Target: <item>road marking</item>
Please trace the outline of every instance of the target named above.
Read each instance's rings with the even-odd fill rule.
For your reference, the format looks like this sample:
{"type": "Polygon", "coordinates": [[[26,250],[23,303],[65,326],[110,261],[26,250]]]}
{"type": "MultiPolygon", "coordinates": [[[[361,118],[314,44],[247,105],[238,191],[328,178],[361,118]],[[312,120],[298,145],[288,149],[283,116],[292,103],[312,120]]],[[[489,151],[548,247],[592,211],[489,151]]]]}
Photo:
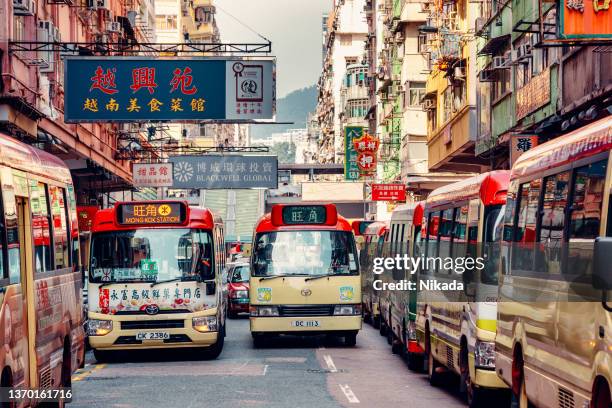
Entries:
{"type": "Polygon", "coordinates": [[[359,399],[356,396],[348,384],[339,384],[339,386],[342,391],[350,403],[360,403],[359,399]]]}
{"type": "Polygon", "coordinates": [[[107,364],[96,364],[98,365],[94,365],[91,369],[87,370],[83,369],[84,370],[78,370],[74,373],[72,377],[72,381],[78,382],[84,379],[90,375],[95,371],[97,371],[107,366],[105,365],[107,364]]]}
{"type": "Polygon", "coordinates": [[[269,365],[265,364],[267,365],[264,366],[263,373],[262,375],[265,376],[267,372],[269,365]]]}
{"type": "Polygon", "coordinates": [[[325,355],[323,356],[326,363],[330,372],[334,373],[338,372],[338,371],[330,355],[325,355]]]}

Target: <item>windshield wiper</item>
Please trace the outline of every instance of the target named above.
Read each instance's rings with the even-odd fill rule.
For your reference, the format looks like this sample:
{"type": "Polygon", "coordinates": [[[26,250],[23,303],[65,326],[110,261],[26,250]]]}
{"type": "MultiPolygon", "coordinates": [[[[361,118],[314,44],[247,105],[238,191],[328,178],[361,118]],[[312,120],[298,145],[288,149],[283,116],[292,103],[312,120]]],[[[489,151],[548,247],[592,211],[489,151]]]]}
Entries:
{"type": "Polygon", "coordinates": [[[319,275],[311,277],[306,278],[305,281],[315,280],[318,279],[326,277],[341,275],[345,275],[341,273],[329,273],[327,274],[319,275]]]}
{"type": "MultiPolygon", "coordinates": [[[[119,284],[136,283],[146,283],[146,281],[136,280],[126,280],[124,281],[110,281],[102,282],[99,287],[99,288],[103,288],[103,287],[115,284],[119,284]]],[[[92,282],[90,283],[94,283],[96,282],[92,282]]]]}
{"type": "Polygon", "coordinates": [[[175,278],[167,280],[152,282],[150,286],[151,287],[152,287],[156,286],[160,284],[173,282],[180,281],[183,279],[181,278],[175,278]]]}
{"type": "Polygon", "coordinates": [[[260,277],[259,281],[267,280],[276,278],[283,277],[302,276],[308,276],[304,274],[283,274],[281,275],[275,275],[260,277]]]}

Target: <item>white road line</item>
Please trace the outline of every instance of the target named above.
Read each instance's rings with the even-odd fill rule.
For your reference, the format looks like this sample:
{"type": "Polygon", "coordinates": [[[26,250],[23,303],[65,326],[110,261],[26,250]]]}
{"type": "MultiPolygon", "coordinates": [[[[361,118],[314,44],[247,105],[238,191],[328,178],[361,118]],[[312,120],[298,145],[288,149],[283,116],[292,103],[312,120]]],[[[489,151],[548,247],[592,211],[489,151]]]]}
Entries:
{"type": "Polygon", "coordinates": [[[348,384],[339,384],[339,386],[342,391],[350,403],[360,403],[359,399],[356,396],[348,384]]]}
{"type": "Polygon", "coordinates": [[[323,356],[326,363],[330,372],[334,373],[338,372],[338,371],[330,355],[325,355],[323,356]]]}
{"type": "Polygon", "coordinates": [[[269,365],[266,364],[264,367],[263,374],[261,375],[265,376],[267,372],[269,365]]]}

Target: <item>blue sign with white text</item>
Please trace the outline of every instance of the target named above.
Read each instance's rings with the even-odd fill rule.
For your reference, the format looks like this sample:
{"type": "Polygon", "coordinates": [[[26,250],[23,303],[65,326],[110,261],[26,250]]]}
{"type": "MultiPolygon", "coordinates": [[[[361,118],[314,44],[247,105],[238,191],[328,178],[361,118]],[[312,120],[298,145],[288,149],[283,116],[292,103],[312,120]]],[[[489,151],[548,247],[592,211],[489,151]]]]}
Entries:
{"type": "Polygon", "coordinates": [[[65,57],[65,98],[64,115],[66,123],[87,122],[182,121],[195,121],[208,120],[229,121],[273,119],[275,114],[275,63],[273,59],[257,60],[200,58],[124,57],[65,57]]]}

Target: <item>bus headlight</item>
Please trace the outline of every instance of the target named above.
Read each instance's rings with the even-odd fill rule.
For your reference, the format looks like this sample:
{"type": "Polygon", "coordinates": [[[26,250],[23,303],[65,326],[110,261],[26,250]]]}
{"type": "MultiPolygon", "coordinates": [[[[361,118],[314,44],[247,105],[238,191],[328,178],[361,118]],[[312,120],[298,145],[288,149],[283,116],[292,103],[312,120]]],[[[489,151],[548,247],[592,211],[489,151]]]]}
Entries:
{"type": "Polygon", "coordinates": [[[356,304],[352,305],[336,305],[334,308],[334,315],[346,316],[355,315],[361,315],[362,310],[361,308],[361,304],[356,304]]]}
{"type": "Polygon", "coordinates": [[[279,312],[278,307],[274,306],[251,306],[250,311],[250,315],[254,317],[277,317],[279,316],[279,312]]]}
{"type": "Polygon", "coordinates": [[[90,336],[103,336],[111,332],[113,327],[113,322],[109,320],[105,320],[89,319],[87,326],[87,334],[90,336]]]}
{"type": "Polygon", "coordinates": [[[490,342],[476,341],[474,356],[475,358],[475,365],[477,368],[494,369],[495,367],[495,342],[490,342]]]}
{"type": "Polygon", "coordinates": [[[201,332],[213,332],[218,330],[217,320],[217,316],[205,316],[201,317],[194,317],[192,320],[192,326],[194,330],[201,332]]]}
{"type": "Polygon", "coordinates": [[[240,299],[244,299],[249,297],[248,292],[249,291],[243,290],[232,291],[230,297],[233,298],[240,299]]]}

